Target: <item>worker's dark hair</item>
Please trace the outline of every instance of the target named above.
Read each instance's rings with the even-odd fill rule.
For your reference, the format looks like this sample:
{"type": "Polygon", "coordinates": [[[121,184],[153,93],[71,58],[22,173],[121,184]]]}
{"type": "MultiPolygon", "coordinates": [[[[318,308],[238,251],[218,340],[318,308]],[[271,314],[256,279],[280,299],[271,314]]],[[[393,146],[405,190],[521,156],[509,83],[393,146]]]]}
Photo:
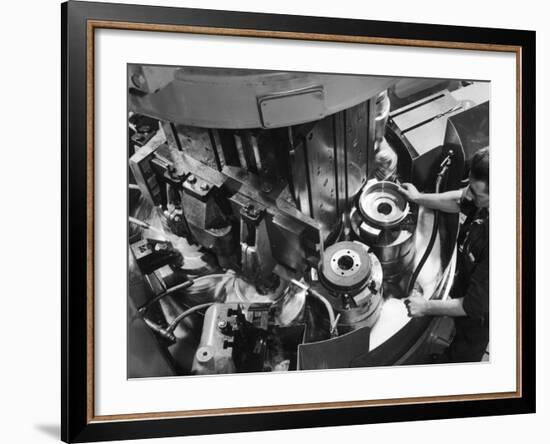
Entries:
{"type": "Polygon", "coordinates": [[[474,155],[471,160],[470,167],[470,174],[473,179],[483,181],[487,184],[487,189],[489,189],[489,148],[487,147],[477,151],[474,155]]]}

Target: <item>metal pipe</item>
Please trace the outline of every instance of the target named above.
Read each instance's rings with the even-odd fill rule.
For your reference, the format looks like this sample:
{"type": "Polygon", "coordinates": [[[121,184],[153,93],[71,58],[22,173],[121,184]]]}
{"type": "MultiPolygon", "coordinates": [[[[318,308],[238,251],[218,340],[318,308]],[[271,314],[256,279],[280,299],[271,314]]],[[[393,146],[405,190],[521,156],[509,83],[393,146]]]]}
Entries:
{"type": "Polygon", "coordinates": [[[333,308],[329,301],[321,294],[306,284],[299,281],[295,279],[291,279],[291,282],[295,285],[305,290],[309,294],[317,299],[322,302],[326,309],[329,318],[330,326],[330,330],[331,336],[337,335],[336,328],[337,320],[335,316],[333,308]]]}
{"type": "Polygon", "coordinates": [[[142,315],[155,303],[159,301],[166,296],[180,290],[184,290],[188,288],[194,284],[194,280],[190,279],[189,280],[168,289],[154,297],[141,306],[138,310],[142,315]]]}
{"type": "Polygon", "coordinates": [[[165,338],[175,343],[176,339],[176,338],[173,333],[168,331],[164,329],[159,325],[149,319],[144,317],[143,319],[146,324],[147,325],[153,330],[158,333],[165,338]]]}
{"type": "Polygon", "coordinates": [[[196,305],[186,310],[176,317],[172,323],[166,328],[165,332],[169,334],[173,334],[173,332],[177,326],[183,319],[192,314],[198,311],[209,307],[216,302],[205,303],[196,305]]]}

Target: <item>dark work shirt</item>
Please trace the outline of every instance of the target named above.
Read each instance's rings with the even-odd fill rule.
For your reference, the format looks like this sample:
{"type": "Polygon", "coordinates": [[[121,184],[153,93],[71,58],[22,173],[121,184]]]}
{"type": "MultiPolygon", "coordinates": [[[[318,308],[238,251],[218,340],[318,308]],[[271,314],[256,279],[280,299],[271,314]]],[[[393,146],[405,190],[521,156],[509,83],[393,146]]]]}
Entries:
{"type": "Polygon", "coordinates": [[[458,239],[457,267],[452,297],[457,298],[463,297],[463,308],[469,318],[483,323],[488,320],[489,308],[489,215],[487,209],[478,209],[469,202],[462,200],[461,205],[461,211],[466,217],[461,226],[458,239]]]}

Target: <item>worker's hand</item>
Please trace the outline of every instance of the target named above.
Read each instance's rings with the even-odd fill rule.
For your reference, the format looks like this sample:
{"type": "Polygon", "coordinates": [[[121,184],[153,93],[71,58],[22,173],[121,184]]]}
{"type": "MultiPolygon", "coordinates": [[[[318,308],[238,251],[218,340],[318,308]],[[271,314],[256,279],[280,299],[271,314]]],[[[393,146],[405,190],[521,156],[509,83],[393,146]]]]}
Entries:
{"type": "Polygon", "coordinates": [[[404,300],[405,305],[406,305],[409,317],[421,317],[427,315],[428,302],[423,296],[413,291],[413,295],[410,297],[404,300]]]}
{"type": "Polygon", "coordinates": [[[408,200],[414,203],[417,203],[419,199],[421,194],[413,184],[409,183],[402,183],[398,188],[398,189],[407,199],[408,200]]]}

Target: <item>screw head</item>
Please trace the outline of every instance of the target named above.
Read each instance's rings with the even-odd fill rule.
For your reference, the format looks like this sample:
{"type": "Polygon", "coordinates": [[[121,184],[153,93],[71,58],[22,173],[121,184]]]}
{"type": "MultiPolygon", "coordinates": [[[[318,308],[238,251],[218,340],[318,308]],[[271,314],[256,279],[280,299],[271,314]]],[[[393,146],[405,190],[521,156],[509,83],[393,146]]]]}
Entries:
{"type": "Polygon", "coordinates": [[[207,183],[203,183],[200,185],[200,189],[203,191],[208,191],[210,187],[207,183]]]}
{"type": "Polygon", "coordinates": [[[187,181],[192,184],[196,183],[197,179],[193,174],[191,174],[187,177],[187,181]]]}
{"type": "Polygon", "coordinates": [[[222,330],[226,328],[228,324],[226,320],[220,320],[217,325],[220,330],[222,330]]]}

